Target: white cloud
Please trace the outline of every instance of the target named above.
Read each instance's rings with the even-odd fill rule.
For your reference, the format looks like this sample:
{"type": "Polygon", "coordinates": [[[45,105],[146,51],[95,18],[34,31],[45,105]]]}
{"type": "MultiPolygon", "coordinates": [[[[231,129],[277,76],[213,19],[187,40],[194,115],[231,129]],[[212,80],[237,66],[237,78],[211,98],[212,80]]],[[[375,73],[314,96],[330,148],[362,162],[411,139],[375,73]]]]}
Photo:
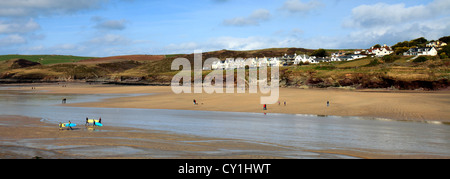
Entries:
{"type": "Polygon", "coordinates": [[[278,41],[270,37],[265,37],[253,36],[245,38],[241,38],[226,36],[220,37],[214,37],[202,42],[189,42],[178,44],[171,44],[158,51],[160,53],[165,53],[169,54],[178,53],[192,53],[196,50],[199,49],[205,52],[208,51],[212,51],[224,49],[231,50],[250,50],[268,48],[283,46],[284,45],[282,41],[278,41]]]}
{"type": "Polygon", "coordinates": [[[120,35],[112,34],[105,34],[105,35],[98,37],[96,37],[88,41],[87,43],[91,44],[100,45],[107,45],[105,46],[114,45],[126,45],[131,43],[132,41],[129,39],[120,35]]]}
{"type": "Polygon", "coordinates": [[[1,38],[0,36],[0,47],[10,46],[14,45],[23,44],[27,42],[27,40],[23,37],[19,35],[15,34],[14,34],[1,38]]]}
{"type": "Polygon", "coordinates": [[[102,3],[109,0],[50,0],[2,0],[0,3],[0,17],[35,17],[41,15],[47,15],[60,14],[73,13],[88,9],[99,8],[102,3]]]}
{"type": "Polygon", "coordinates": [[[126,27],[126,23],[128,22],[124,19],[118,20],[105,20],[104,18],[97,16],[90,18],[97,23],[96,24],[94,27],[95,28],[103,30],[124,30],[126,27]]]}
{"type": "Polygon", "coordinates": [[[352,9],[351,17],[343,21],[342,26],[352,30],[344,39],[340,39],[337,45],[340,48],[367,48],[375,44],[384,44],[393,45],[398,42],[409,40],[421,37],[425,37],[429,40],[435,40],[443,36],[447,36],[450,31],[450,17],[448,16],[450,7],[450,1],[446,0],[435,0],[427,4],[417,5],[408,7],[404,3],[396,4],[377,3],[370,5],[364,5],[358,6],[352,9]]]}
{"type": "Polygon", "coordinates": [[[285,10],[291,13],[296,13],[304,15],[307,14],[313,10],[317,9],[323,6],[324,6],[324,4],[317,0],[312,0],[308,2],[303,2],[300,0],[286,0],[283,5],[280,9],[283,10],[285,10]]]}
{"type": "Polygon", "coordinates": [[[210,39],[207,45],[210,46],[215,46],[219,49],[240,50],[248,50],[264,48],[268,48],[273,40],[269,38],[259,37],[238,38],[234,37],[217,37],[219,38],[214,38],[210,39]]]}
{"type": "Polygon", "coordinates": [[[414,22],[426,21],[431,18],[440,16],[445,14],[449,14],[450,5],[450,1],[446,0],[435,0],[426,5],[419,5],[408,7],[403,3],[397,4],[393,4],[379,3],[371,5],[362,5],[354,8],[352,11],[351,17],[344,22],[342,26],[352,28],[356,27],[361,28],[368,28],[378,26],[393,25],[405,23],[414,22]]]}
{"type": "Polygon", "coordinates": [[[229,26],[255,26],[260,24],[258,23],[269,20],[271,16],[270,11],[269,11],[265,9],[259,9],[254,11],[253,10],[252,14],[247,17],[238,17],[231,19],[227,19],[223,21],[223,24],[229,26]]]}
{"type": "Polygon", "coordinates": [[[450,17],[442,18],[418,22],[403,23],[400,25],[392,25],[378,26],[376,27],[359,29],[352,32],[346,37],[347,40],[341,39],[339,46],[355,48],[356,47],[365,47],[367,48],[375,44],[383,44],[394,45],[395,43],[413,39],[421,37],[425,37],[429,40],[436,40],[441,37],[449,35],[450,29],[450,17]]]}
{"type": "Polygon", "coordinates": [[[6,34],[19,33],[21,34],[31,32],[40,29],[40,25],[37,23],[32,19],[31,19],[27,21],[22,20],[8,21],[1,21],[0,19],[0,34],[6,34]]]}
{"type": "Polygon", "coordinates": [[[95,27],[100,29],[115,30],[124,30],[126,27],[125,23],[127,22],[127,21],[123,19],[121,20],[112,20],[104,21],[100,23],[98,23],[95,27]]]}

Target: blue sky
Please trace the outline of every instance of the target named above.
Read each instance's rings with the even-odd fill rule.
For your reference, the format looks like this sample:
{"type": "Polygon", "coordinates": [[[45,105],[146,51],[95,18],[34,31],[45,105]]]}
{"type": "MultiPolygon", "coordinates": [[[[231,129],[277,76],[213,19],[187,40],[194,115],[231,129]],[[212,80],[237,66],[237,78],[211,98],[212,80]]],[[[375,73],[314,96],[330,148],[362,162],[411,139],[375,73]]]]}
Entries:
{"type": "Polygon", "coordinates": [[[0,0],[0,54],[51,54],[93,56],[105,56],[135,54],[164,54],[191,53],[195,50],[211,51],[224,49],[235,50],[247,50],[267,48],[288,47],[341,49],[352,48],[368,48],[375,44],[393,45],[397,42],[423,37],[431,40],[450,35],[450,0],[388,0],[384,1],[346,0],[198,0],[194,1],[178,0],[14,0],[0,0]]]}

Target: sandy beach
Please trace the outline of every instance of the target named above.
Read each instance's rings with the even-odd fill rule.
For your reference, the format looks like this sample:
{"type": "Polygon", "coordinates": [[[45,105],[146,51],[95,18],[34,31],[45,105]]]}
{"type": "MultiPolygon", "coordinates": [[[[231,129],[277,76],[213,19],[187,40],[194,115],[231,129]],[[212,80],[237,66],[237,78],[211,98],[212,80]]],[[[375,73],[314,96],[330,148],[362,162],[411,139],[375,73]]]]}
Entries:
{"type": "Polygon", "coordinates": [[[87,127],[83,125],[75,127],[71,130],[59,130],[57,126],[42,122],[37,118],[32,118],[21,116],[0,116],[0,159],[16,158],[25,159],[30,159],[34,157],[38,157],[46,159],[55,159],[100,158],[108,159],[113,158],[117,159],[124,158],[180,158],[198,159],[205,158],[233,158],[260,159],[283,158],[279,156],[276,156],[276,152],[292,150],[281,146],[277,146],[269,144],[263,144],[249,143],[244,141],[231,139],[218,139],[166,133],[161,131],[143,130],[131,128],[109,127],[103,127],[99,128],[87,127]],[[234,152],[221,152],[221,150],[229,150],[234,152]]]}
{"type": "MultiPolygon", "coordinates": [[[[259,102],[261,94],[183,94],[177,95],[172,92],[170,87],[152,86],[125,86],[103,85],[69,84],[58,84],[34,85],[32,90],[31,85],[9,88],[13,90],[35,93],[64,94],[139,94],[138,96],[107,99],[99,102],[83,103],[72,103],[68,100],[66,106],[120,108],[173,109],[188,110],[221,111],[268,113],[308,114],[317,115],[358,116],[385,118],[395,120],[450,123],[450,92],[446,91],[436,92],[426,92],[404,91],[400,92],[367,90],[361,91],[356,91],[329,89],[320,90],[316,89],[280,89],[280,105],[276,104],[268,105],[268,111],[262,111],[262,106],[259,102]],[[197,101],[199,105],[193,105],[193,99],[197,101]],[[325,105],[330,100],[330,106],[325,105]]],[[[445,158],[449,156],[436,156],[423,154],[411,155],[391,155],[383,151],[370,150],[364,149],[307,151],[293,147],[282,146],[269,143],[256,143],[233,139],[210,138],[169,133],[162,131],[157,131],[128,128],[113,127],[109,126],[97,128],[78,126],[73,130],[61,130],[55,125],[43,122],[39,119],[20,116],[0,116],[0,158],[31,158],[35,156],[45,158],[213,158],[241,158],[252,159],[285,158],[281,153],[298,152],[311,152],[325,157],[330,154],[335,154],[360,158],[445,158]]]]}
{"type": "Polygon", "coordinates": [[[410,158],[419,159],[446,158],[449,156],[441,156],[421,154],[398,155],[383,151],[363,149],[339,150],[303,150],[298,148],[267,143],[257,143],[233,139],[213,138],[176,134],[159,131],[117,127],[106,127],[96,128],[81,126],[74,127],[73,130],[59,130],[57,126],[40,121],[40,119],[21,116],[0,116],[0,159],[30,159],[34,158],[49,159],[141,159],[254,159],[283,159],[286,153],[310,153],[316,158],[326,158],[337,155],[347,158],[383,159],[400,158],[408,159],[410,158]]]}
{"type": "MultiPolygon", "coordinates": [[[[200,94],[174,94],[169,86],[121,86],[101,85],[69,84],[62,88],[61,85],[46,85],[37,87],[34,91],[40,93],[73,94],[100,94],[104,93],[117,94],[123,93],[142,94],[141,96],[109,99],[100,102],[72,104],[68,101],[68,106],[93,107],[122,108],[172,109],[189,110],[218,111],[270,113],[304,114],[319,115],[350,116],[361,116],[406,121],[435,122],[450,123],[450,91],[438,91],[434,92],[418,91],[396,91],[374,90],[354,90],[332,89],[304,89],[280,88],[280,95],[279,99],[280,103],[267,105],[267,110],[263,111],[263,105],[260,104],[260,97],[268,95],[247,93],[241,94],[236,93],[230,94],[208,94],[204,93],[200,94]],[[194,98],[199,105],[193,105],[194,98]],[[331,104],[327,108],[327,101],[331,104]]],[[[31,86],[16,88],[15,89],[27,91],[31,91],[31,86]]]]}

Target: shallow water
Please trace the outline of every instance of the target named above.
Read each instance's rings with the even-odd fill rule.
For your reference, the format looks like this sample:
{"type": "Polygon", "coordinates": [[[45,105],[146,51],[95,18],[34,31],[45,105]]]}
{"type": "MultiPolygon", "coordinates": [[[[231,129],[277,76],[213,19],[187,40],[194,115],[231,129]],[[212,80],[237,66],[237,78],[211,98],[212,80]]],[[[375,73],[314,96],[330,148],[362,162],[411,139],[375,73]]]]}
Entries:
{"type": "MultiPolygon", "coordinates": [[[[406,155],[427,155],[450,156],[450,125],[441,125],[410,122],[375,120],[369,120],[369,118],[353,117],[341,117],[335,116],[321,117],[309,115],[274,114],[223,112],[172,110],[148,109],[102,108],[92,108],[59,106],[61,99],[66,98],[68,103],[96,101],[109,98],[131,96],[127,94],[74,95],[65,95],[26,93],[20,93],[8,90],[0,90],[0,115],[21,115],[42,118],[44,122],[53,123],[72,121],[72,123],[84,124],[86,117],[93,118],[101,117],[104,125],[111,126],[132,127],[136,128],[156,130],[207,137],[238,139],[256,143],[281,145],[303,150],[328,150],[332,149],[353,150],[357,149],[368,150],[375,150],[389,154],[406,155]]],[[[285,153],[286,157],[302,158],[301,154],[285,153]]],[[[305,151],[304,157],[316,158],[305,151]]],[[[335,158],[343,158],[335,155],[326,157],[335,158]]]]}

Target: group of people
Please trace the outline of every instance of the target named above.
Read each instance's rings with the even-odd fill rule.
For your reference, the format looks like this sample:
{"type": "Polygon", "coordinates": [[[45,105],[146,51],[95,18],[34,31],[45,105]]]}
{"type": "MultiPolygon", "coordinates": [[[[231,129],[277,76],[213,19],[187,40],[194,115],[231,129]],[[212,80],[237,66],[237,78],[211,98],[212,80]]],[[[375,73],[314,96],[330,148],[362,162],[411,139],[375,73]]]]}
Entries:
{"type": "Polygon", "coordinates": [[[66,126],[62,123],[60,121],[59,124],[59,130],[63,130],[63,128],[67,126],[68,128],[66,129],[70,130],[74,130],[73,129],[71,126],[71,122],[70,119],[66,126]]]}
{"type": "MultiPolygon", "coordinates": [[[[263,106],[263,110],[267,110],[267,106],[265,103],[263,106]]],[[[328,108],[330,105],[330,101],[326,101],[328,102],[326,104],[328,108]]],[[[284,106],[288,105],[287,104],[286,100],[285,102],[284,100],[284,106]]],[[[281,104],[281,103],[279,100],[278,103],[279,107],[281,104]]]]}
{"type": "MultiPolygon", "coordinates": [[[[87,118],[86,116],[86,121],[85,126],[89,126],[90,123],[89,122],[88,116],[87,118]]],[[[96,121],[94,120],[92,120],[93,126],[96,126],[96,121]]],[[[98,123],[101,123],[101,116],[98,121],[98,123]]]]}
{"type": "MultiPolygon", "coordinates": [[[[267,106],[265,103],[263,106],[263,110],[267,110],[267,106]]],[[[284,106],[288,105],[287,104],[286,100],[285,102],[284,100],[284,106]]],[[[279,107],[281,104],[281,103],[279,100],[278,103],[279,107]]]]}
{"type": "MultiPolygon", "coordinates": [[[[193,99],[193,104],[195,105],[199,105],[199,102],[195,99],[193,99]]],[[[203,105],[203,103],[200,104],[203,105]]]]}
{"type": "MultiPolygon", "coordinates": [[[[64,124],[60,122],[59,123],[59,130],[62,130],[67,127],[67,130],[73,130],[70,119],[69,122],[64,124]]],[[[95,121],[97,120],[92,120],[93,127],[94,126],[98,126],[98,124],[96,123],[100,123],[101,125],[101,119],[102,121],[101,116],[98,121],[98,122],[95,121]]],[[[85,126],[89,126],[90,124],[88,117],[86,117],[86,121],[85,126]]]]}

